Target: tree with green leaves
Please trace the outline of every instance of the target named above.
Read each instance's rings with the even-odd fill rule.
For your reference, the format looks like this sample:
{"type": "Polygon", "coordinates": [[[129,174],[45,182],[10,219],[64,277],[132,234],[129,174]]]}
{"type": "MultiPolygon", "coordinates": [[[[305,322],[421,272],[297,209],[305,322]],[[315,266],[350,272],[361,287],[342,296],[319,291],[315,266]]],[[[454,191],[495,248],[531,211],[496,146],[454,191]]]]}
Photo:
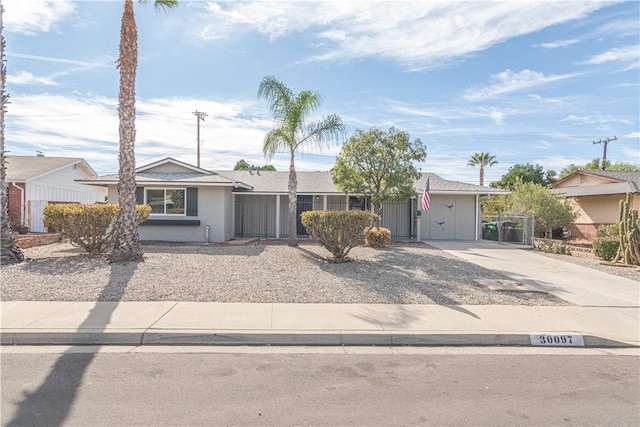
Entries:
{"type": "Polygon", "coordinates": [[[275,127],[265,135],[263,150],[268,159],[272,158],[276,152],[286,152],[290,155],[288,190],[288,246],[297,246],[297,177],[295,167],[295,156],[297,151],[313,144],[320,149],[338,141],[344,134],[344,126],[339,115],[332,114],[317,121],[308,123],[309,117],[321,104],[322,99],[319,93],[306,90],[297,93],[272,76],[267,76],[261,81],[258,91],[258,97],[266,100],[275,121],[275,127]]]}
{"type": "Polygon", "coordinates": [[[336,160],[336,165],[330,170],[333,181],[337,188],[347,194],[358,194],[370,199],[374,207],[381,208],[382,202],[390,200],[404,200],[415,195],[414,182],[420,175],[413,163],[423,161],[426,157],[426,148],[419,138],[411,141],[409,134],[393,127],[387,132],[374,128],[368,131],[356,130],[344,146],[336,160]]]}
{"type": "Polygon", "coordinates": [[[5,42],[3,28],[3,19],[4,7],[0,3],[0,67],[1,89],[0,124],[0,196],[1,204],[0,239],[1,250],[0,257],[0,263],[5,264],[11,262],[23,262],[24,256],[13,237],[8,214],[8,189],[6,181],[5,144],[5,115],[9,97],[5,90],[6,78],[5,55],[5,42]]]}
{"type": "MultiPolygon", "coordinates": [[[[109,256],[109,262],[143,261],[143,253],[139,239],[136,208],[135,154],[135,85],[138,56],[138,44],[137,26],[135,18],[133,0],[124,0],[124,8],[121,20],[119,54],[117,64],[120,74],[118,115],[119,113],[119,181],[117,187],[119,203],[119,214],[114,247],[109,256]]],[[[154,5],[157,10],[174,8],[178,4],[178,0],[154,0],[154,5]]],[[[147,4],[150,0],[139,0],[139,4],[147,4]]]]}
{"type": "Polygon", "coordinates": [[[510,213],[524,215],[531,215],[535,216],[536,223],[545,230],[545,237],[552,238],[552,230],[566,226],[577,219],[577,214],[572,205],[571,200],[560,195],[552,193],[546,186],[537,183],[529,182],[523,183],[519,181],[515,186],[510,194],[506,197],[507,203],[507,208],[510,213]]]}
{"type": "Polygon", "coordinates": [[[500,180],[491,183],[489,187],[512,190],[520,183],[532,183],[544,186],[548,186],[556,182],[556,172],[552,170],[544,171],[542,166],[536,164],[535,166],[528,163],[526,164],[516,164],[510,167],[506,174],[502,176],[500,180]]]}
{"type": "Polygon", "coordinates": [[[489,153],[482,152],[480,153],[474,153],[474,154],[467,163],[467,166],[480,166],[480,170],[479,175],[480,180],[479,182],[481,186],[484,186],[484,181],[485,167],[490,167],[495,165],[499,162],[495,158],[497,157],[489,154],[489,153]]]}
{"type": "Polygon", "coordinates": [[[247,171],[251,170],[268,171],[276,171],[276,168],[272,165],[256,166],[252,164],[250,164],[243,159],[240,159],[235,165],[233,169],[235,171],[247,171]]]}
{"type": "Polygon", "coordinates": [[[607,159],[604,163],[599,157],[583,165],[570,164],[561,170],[560,174],[560,178],[563,178],[581,170],[590,171],[602,171],[604,166],[606,171],[614,172],[640,172],[640,166],[625,162],[617,162],[613,164],[607,159]]]}

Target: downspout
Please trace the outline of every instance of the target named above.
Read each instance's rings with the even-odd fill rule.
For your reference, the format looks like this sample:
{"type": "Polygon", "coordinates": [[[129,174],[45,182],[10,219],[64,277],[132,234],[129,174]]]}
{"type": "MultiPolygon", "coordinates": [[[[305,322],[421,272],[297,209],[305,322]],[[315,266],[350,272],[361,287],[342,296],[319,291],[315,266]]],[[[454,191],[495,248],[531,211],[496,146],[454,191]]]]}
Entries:
{"type": "Polygon", "coordinates": [[[16,185],[15,182],[11,182],[12,186],[19,189],[20,191],[20,201],[21,205],[20,210],[20,224],[17,225],[21,225],[24,224],[25,218],[26,200],[24,200],[24,188],[21,187],[16,185]]]}

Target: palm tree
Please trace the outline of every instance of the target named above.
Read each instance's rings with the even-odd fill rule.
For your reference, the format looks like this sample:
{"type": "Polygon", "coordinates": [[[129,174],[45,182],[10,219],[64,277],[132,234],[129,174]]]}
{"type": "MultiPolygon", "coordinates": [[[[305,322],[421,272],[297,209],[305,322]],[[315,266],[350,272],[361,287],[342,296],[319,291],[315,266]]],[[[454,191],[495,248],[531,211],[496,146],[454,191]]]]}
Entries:
{"type": "Polygon", "coordinates": [[[8,213],[8,191],[6,181],[5,146],[5,114],[9,96],[5,91],[6,76],[5,57],[5,41],[3,33],[3,21],[2,17],[4,9],[0,3],[0,68],[1,90],[0,125],[0,192],[1,206],[0,233],[1,247],[0,260],[3,264],[11,262],[20,262],[24,260],[24,256],[15,241],[12,235],[8,213]]]}
{"type": "Polygon", "coordinates": [[[308,116],[321,104],[321,96],[317,93],[306,90],[296,93],[279,80],[272,76],[267,76],[261,81],[258,92],[258,97],[266,100],[275,120],[275,126],[264,138],[263,151],[269,160],[278,151],[288,151],[290,155],[288,190],[289,203],[288,208],[288,246],[297,246],[297,180],[295,166],[295,153],[301,146],[316,143],[318,148],[329,145],[343,135],[345,129],[340,117],[336,115],[330,115],[317,122],[307,123],[308,116]]]}
{"type": "Polygon", "coordinates": [[[475,167],[476,165],[480,165],[480,185],[484,187],[484,167],[490,167],[498,163],[494,156],[493,156],[488,153],[481,152],[483,153],[475,153],[467,163],[467,166],[475,167]]]}
{"type": "MultiPolygon", "coordinates": [[[[137,39],[137,26],[134,13],[133,0],[124,0],[124,9],[121,22],[121,31],[119,51],[118,66],[120,73],[119,100],[119,171],[118,194],[120,212],[117,221],[117,228],[114,247],[109,257],[110,262],[143,261],[143,253],[140,244],[136,219],[135,144],[135,82],[137,67],[138,52],[137,39]]],[[[177,6],[178,0],[154,0],[155,9],[167,9],[177,6]]],[[[149,0],[138,0],[142,4],[146,4],[149,0]]]]}

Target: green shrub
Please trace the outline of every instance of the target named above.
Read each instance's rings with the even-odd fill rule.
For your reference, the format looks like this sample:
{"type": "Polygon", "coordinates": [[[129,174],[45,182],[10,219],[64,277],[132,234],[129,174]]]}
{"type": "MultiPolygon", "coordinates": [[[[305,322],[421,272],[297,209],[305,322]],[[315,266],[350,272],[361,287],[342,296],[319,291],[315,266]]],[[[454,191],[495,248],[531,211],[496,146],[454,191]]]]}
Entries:
{"type": "Polygon", "coordinates": [[[367,227],[364,231],[364,236],[365,244],[370,247],[375,248],[380,248],[384,247],[388,245],[391,239],[391,233],[389,229],[380,227],[367,227]]]}
{"type": "Polygon", "coordinates": [[[620,245],[619,239],[607,238],[595,238],[592,244],[593,249],[596,256],[606,261],[612,261],[615,257],[619,249],[620,245]]]}
{"type": "Polygon", "coordinates": [[[534,243],[535,247],[542,252],[548,253],[568,255],[571,255],[571,246],[565,245],[563,241],[541,238],[535,238],[534,243]]]}
{"type": "MultiPolygon", "coordinates": [[[[46,206],[43,210],[44,219],[50,223],[60,234],[64,238],[68,238],[72,244],[81,247],[93,256],[103,253],[113,245],[116,229],[115,225],[119,211],[118,205],[112,204],[54,204],[46,206]]],[[[152,208],[146,205],[136,205],[138,225],[148,218],[152,208]]]]}
{"type": "Polygon", "coordinates": [[[377,216],[369,212],[359,211],[308,211],[301,214],[302,223],[309,234],[334,256],[334,261],[339,262],[344,262],[350,250],[360,242],[363,231],[366,227],[370,226],[377,216]]]}

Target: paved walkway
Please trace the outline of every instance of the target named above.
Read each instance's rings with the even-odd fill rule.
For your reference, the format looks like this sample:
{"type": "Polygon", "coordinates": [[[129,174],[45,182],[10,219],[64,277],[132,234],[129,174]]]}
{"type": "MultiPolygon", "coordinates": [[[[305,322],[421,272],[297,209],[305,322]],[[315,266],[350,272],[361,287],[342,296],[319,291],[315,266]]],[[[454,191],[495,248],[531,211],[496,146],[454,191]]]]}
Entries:
{"type": "Polygon", "coordinates": [[[507,345],[519,346],[545,345],[550,337],[554,345],[584,345],[590,347],[640,346],[640,305],[637,282],[545,257],[527,250],[493,243],[471,242],[428,242],[466,260],[500,272],[514,279],[574,302],[576,306],[566,307],[402,305],[379,304],[253,304],[150,302],[95,303],[87,302],[0,302],[1,339],[2,345],[55,344],[134,345],[149,344],[172,345],[507,345]]]}

